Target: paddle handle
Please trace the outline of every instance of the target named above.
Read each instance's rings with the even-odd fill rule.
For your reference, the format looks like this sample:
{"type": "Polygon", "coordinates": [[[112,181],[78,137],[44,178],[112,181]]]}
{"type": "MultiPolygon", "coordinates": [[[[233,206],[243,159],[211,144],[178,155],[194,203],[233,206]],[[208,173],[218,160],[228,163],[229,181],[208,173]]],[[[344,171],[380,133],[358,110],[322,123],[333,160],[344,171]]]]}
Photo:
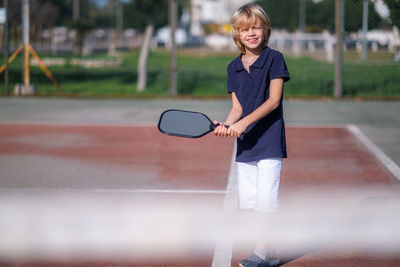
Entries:
{"type": "Polygon", "coordinates": [[[216,125],[213,123],[211,123],[210,126],[210,130],[214,131],[218,126],[222,125],[226,127],[228,130],[229,126],[227,125],[222,124],[216,125]]]}

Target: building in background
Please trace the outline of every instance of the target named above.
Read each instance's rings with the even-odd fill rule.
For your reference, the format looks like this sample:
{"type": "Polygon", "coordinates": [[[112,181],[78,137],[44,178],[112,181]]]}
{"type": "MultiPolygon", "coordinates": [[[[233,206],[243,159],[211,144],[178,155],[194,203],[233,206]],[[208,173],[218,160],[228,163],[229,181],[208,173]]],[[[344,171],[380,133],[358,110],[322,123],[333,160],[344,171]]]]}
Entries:
{"type": "Polygon", "coordinates": [[[190,34],[194,36],[200,36],[204,35],[204,32],[202,26],[206,24],[212,24],[219,25],[222,27],[227,24],[230,24],[231,17],[234,11],[242,5],[253,1],[243,0],[191,0],[191,25],[190,34]]]}
{"type": "Polygon", "coordinates": [[[200,38],[209,47],[219,50],[234,48],[231,38],[231,26],[230,24],[233,13],[241,6],[252,1],[246,0],[191,0],[191,13],[189,35],[193,38],[200,38]]]}

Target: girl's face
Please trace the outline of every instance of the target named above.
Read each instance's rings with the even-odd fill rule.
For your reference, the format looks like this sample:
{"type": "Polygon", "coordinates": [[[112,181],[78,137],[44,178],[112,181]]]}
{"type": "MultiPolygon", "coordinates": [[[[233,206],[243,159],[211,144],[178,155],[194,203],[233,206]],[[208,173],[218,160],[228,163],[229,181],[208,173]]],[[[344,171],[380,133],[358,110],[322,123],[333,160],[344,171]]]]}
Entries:
{"type": "Polygon", "coordinates": [[[264,33],[260,22],[258,18],[254,24],[247,27],[240,27],[239,30],[239,36],[240,40],[245,47],[247,52],[249,50],[252,51],[259,51],[263,49],[262,45],[264,41],[264,33]]]}

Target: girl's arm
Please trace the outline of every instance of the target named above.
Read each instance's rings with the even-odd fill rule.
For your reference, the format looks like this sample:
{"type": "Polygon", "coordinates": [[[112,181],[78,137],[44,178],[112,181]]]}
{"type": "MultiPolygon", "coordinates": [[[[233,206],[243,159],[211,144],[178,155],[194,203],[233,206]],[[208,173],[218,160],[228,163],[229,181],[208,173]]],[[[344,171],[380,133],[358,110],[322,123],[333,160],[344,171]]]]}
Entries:
{"type": "MultiPolygon", "coordinates": [[[[242,108],[234,92],[233,91],[231,95],[232,97],[232,107],[228,115],[224,124],[225,125],[229,126],[240,120],[240,119],[242,115],[242,108]]],[[[216,135],[220,137],[224,137],[228,136],[228,129],[222,125],[218,127],[214,130],[215,135],[216,135]]],[[[214,124],[219,125],[217,124],[221,124],[217,121],[214,121],[214,124]]]]}
{"type": "Polygon", "coordinates": [[[266,116],[275,109],[279,106],[281,100],[283,88],[284,78],[278,78],[271,80],[270,85],[270,90],[269,97],[264,103],[251,113],[245,117],[231,125],[227,131],[227,134],[231,136],[240,137],[240,135],[244,133],[248,126],[266,116]]]}

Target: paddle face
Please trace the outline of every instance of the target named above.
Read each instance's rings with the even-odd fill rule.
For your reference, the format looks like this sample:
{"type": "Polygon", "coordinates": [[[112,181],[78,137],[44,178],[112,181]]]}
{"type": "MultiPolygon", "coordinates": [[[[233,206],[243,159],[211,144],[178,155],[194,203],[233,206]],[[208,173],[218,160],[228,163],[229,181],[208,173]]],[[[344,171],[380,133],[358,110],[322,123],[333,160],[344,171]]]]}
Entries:
{"type": "Polygon", "coordinates": [[[198,112],[171,109],[163,112],[159,120],[158,129],[163,133],[169,135],[184,137],[193,138],[198,138],[214,130],[216,127],[213,123],[205,114],[198,112]]]}

